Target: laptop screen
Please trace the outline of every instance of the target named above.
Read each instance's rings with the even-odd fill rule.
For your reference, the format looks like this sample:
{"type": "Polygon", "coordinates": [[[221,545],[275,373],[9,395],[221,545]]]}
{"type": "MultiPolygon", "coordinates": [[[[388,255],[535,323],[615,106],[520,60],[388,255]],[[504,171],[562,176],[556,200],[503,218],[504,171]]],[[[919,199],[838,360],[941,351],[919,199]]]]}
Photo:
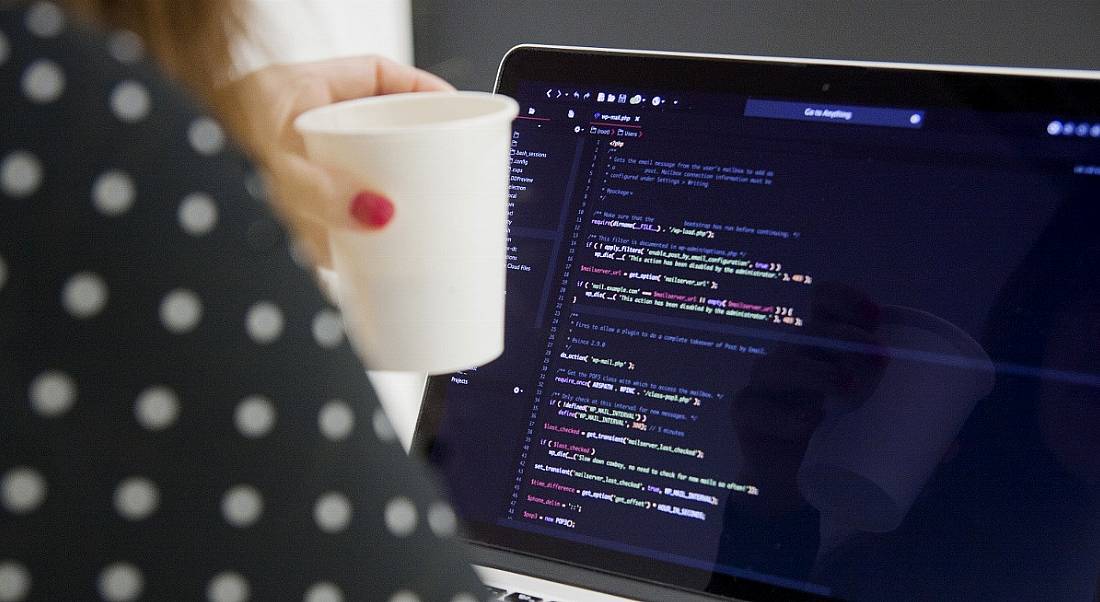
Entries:
{"type": "Polygon", "coordinates": [[[545,70],[537,55],[504,74],[500,88],[521,102],[512,140],[506,343],[505,355],[487,366],[434,379],[430,388],[440,411],[429,428],[430,450],[474,541],[693,590],[784,599],[801,595],[864,599],[999,599],[1096,600],[1100,559],[1100,277],[1100,117],[1096,82],[1064,83],[900,71],[769,65],[547,53],[545,70]]]}

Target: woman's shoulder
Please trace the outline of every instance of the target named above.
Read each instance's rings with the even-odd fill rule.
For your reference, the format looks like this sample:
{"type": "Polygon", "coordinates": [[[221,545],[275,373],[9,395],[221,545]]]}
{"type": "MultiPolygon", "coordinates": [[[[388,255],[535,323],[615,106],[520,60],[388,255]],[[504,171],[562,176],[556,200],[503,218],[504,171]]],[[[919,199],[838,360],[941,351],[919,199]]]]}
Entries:
{"type": "MultiPolygon", "coordinates": [[[[34,125],[41,126],[28,133],[49,136],[58,130],[75,143],[75,135],[94,133],[105,142],[113,140],[112,136],[132,135],[162,128],[175,118],[202,113],[189,96],[163,75],[153,62],[139,36],[127,30],[103,31],[90,25],[51,2],[5,4],[0,0],[0,89],[10,114],[19,116],[8,125],[27,132],[34,125]],[[82,123],[60,122],[59,116],[82,117],[82,123]]],[[[169,132],[160,129],[165,143],[170,142],[169,132]]],[[[93,143],[90,136],[81,143],[93,143]]]]}
{"type": "MultiPolygon", "coordinates": [[[[233,324],[243,337],[248,323],[289,334],[282,342],[298,348],[299,363],[332,363],[335,358],[302,353],[318,345],[312,332],[328,333],[321,347],[347,347],[341,335],[328,326],[339,322],[318,291],[291,240],[266,204],[261,177],[232,143],[222,126],[152,64],[136,35],[125,31],[102,32],[83,24],[49,1],[0,10],[0,96],[10,119],[0,120],[0,249],[12,312],[37,311],[36,318],[57,325],[77,318],[59,300],[74,276],[89,275],[109,301],[102,310],[106,330],[174,333],[171,308],[192,308],[193,319],[214,330],[233,324]]],[[[338,370],[363,378],[352,353],[339,352],[338,370]]],[[[228,345],[207,345],[203,354],[224,353],[228,362],[241,351],[228,345]]],[[[271,362],[287,363],[296,351],[284,348],[271,362]]],[[[92,322],[79,318],[74,324],[86,329],[92,322]]],[[[233,340],[225,334],[215,337],[225,342],[233,340]]]]}
{"type": "Polygon", "coordinates": [[[454,516],[398,444],[332,309],[316,289],[308,269],[295,260],[290,238],[269,211],[250,168],[219,125],[155,70],[133,34],[87,30],[48,2],[0,12],[0,98],[6,117],[0,120],[0,400],[27,400],[0,404],[0,475],[32,475],[49,500],[31,520],[7,521],[0,557],[18,559],[23,582],[41,599],[84,597],[113,578],[121,565],[130,585],[149,599],[198,598],[227,584],[258,599],[304,598],[405,599],[415,591],[425,599],[453,599],[456,590],[477,591],[478,584],[448,539],[455,529],[454,516]],[[138,518],[112,492],[137,479],[153,498],[138,518]],[[56,550],[65,548],[73,563],[56,562],[56,550]]]}
{"type": "MultiPolygon", "coordinates": [[[[223,128],[188,95],[155,67],[137,34],[123,30],[104,32],[85,24],[53,3],[41,1],[0,10],[0,96],[11,119],[0,122],[0,146],[5,154],[17,153],[15,165],[8,168],[9,178],[3,192],[18,199],[43,191],[39,203],[66,195],[50,194],[51,186],[67,186],[76,190],[87,176],[97,177],[104,172],[115,174],[119,165],[128,164],[132,171],[152,174],[158,187],[169,188],[200,177],[209,182],[246,183],[247,163],[231,144],[223,128]]],[[[111,193],[92,198],[94,208],[106,216],[122,216],[132,205],[123,198],[124,179],[116,177],[103,184],[111,193]]],[[[161,200],[157,189],[149,189],[139,196],[149,204],[161,200]]],[[[222,193],[249,192],[236,186],[222,193]]]]}

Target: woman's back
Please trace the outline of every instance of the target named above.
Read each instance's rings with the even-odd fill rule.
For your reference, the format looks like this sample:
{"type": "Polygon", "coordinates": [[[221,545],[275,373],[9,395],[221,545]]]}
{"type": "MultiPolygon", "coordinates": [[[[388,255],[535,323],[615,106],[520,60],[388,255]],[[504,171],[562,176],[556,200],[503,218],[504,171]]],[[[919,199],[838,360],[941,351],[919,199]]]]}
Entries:
{"type": "Polygon", "coordinates": [[[0,599],[168,599],[449,600],[480,593],[478,584],[446,538],[455,530],[454,516],[400,449],[332,310],[315,290],[308,271],[296,264],[288,238],[261,199],[257,178],[214,121],[200,114],[144,60],[134,35],[117,32],[106,39],[77,25],[51,4],[39,3],[26,10],[0,10],[0,94],[8,117],[0,123],[0,528],[0,599]]]}

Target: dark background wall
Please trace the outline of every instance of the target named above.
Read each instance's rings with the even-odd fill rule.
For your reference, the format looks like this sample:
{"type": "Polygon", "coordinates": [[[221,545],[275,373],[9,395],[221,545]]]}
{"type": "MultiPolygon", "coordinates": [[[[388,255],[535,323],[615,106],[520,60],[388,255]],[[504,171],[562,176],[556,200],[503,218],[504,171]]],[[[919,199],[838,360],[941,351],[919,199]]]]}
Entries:
{"type": "Polygon", "coordinates": [[[1094,69],[1100,68],[1100,0],[967,0],[951,1],[849,0],[823,1],[767,0],[413,0],[416,64],[444,76],[462,89],[490,89],[500,57],[513,45],[524,42],[824,58],[1094,69]]]}

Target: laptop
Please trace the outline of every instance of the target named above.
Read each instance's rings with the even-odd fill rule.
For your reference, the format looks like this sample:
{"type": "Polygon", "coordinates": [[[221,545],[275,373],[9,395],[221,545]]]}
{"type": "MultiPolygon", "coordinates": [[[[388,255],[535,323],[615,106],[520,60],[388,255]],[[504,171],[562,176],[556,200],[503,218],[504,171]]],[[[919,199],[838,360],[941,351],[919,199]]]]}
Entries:
{"type": "Polygon", "coordinates": [[[511,50],[501,64],[495,89],[521,104],[512,139],[505,353],[487,366],[429,379],[412,447],[437,467],[465,526],[465,538],[495,598],[511,600],[930,600],[1096,600],[1100,549],[1100,260],[1100,82],[1093,73],[701,55],[522,45],[511,50]]]}

